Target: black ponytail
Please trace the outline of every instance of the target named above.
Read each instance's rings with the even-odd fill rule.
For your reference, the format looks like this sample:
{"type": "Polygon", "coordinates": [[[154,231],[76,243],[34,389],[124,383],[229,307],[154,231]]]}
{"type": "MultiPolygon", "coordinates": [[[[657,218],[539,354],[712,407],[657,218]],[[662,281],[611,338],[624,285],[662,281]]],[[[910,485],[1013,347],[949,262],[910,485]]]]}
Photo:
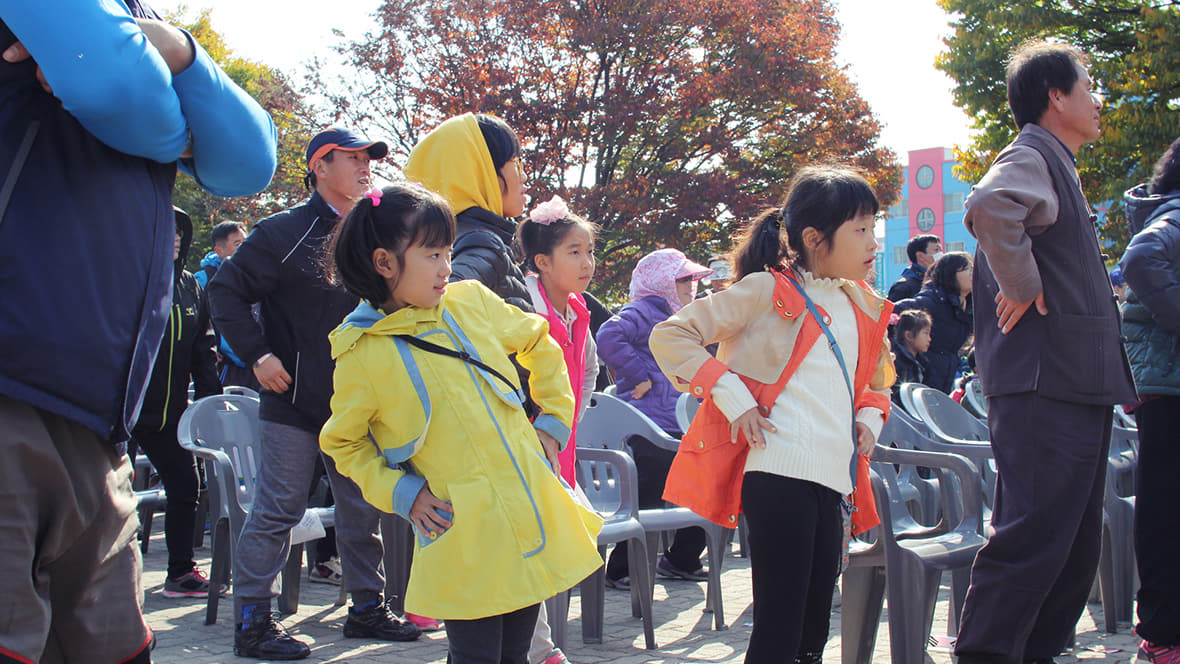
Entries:
{"type": "Polygon", "coordinates": [[[738,280],[750,274],[763,271],[781,265],[787,249],[782,238],[782,229],[785,224],[781,208],[768,208],[761,213],[746,229],[739,239],[737,245],[731,254],[731,264],[738,280]]]}

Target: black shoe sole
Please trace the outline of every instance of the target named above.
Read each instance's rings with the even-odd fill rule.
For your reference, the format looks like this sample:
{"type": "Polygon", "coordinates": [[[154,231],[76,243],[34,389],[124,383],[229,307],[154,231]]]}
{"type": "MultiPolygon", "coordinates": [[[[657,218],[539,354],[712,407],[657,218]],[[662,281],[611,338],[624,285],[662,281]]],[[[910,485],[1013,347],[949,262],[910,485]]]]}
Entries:
{"type": "Polygon", "coordinates": [[[396,635],[389,637],[384,636],[365,626],[349,625],[347,622],[343,628],[343,633],[346,638],[362,638],[393,642],[408,642],[418,640],[422,633],[420,628],[413,632],[409,632],[403,635],[396,635]]]}
{"type": "Polygon", "coordinates": [[[307,658],[310,654],[310,649],[306,652],[286,654],[270,653],[272,654],[257,654],[235,645],[234,650],[235,656],[266,660],[289,661],[303,659],[307,658]]]}

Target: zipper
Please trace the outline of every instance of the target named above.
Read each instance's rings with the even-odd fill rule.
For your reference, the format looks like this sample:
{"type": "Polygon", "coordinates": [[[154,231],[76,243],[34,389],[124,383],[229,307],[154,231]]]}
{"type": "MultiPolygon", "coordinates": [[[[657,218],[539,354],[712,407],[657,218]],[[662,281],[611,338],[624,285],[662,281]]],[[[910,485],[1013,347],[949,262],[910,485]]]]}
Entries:
{"type": "Polygon", "coordinates": [[[301,357],[301,353],[297,351],[295,371],[293,379],[291,402],[294,406],[297,396],[299,373],[299,369],[301,357]]]}
{"type": "Polygon", "coordinates": [[[170,403],[173,366],[176,345],[179,334],[180,312],[180,305],[174,303],[170,313],[169,326],[169,345],[168,378],[165,386],[166,390],[166,395],[161,418],[161,424],[158,431],[163,431],[167,422],[167,414],[170,403]]]}

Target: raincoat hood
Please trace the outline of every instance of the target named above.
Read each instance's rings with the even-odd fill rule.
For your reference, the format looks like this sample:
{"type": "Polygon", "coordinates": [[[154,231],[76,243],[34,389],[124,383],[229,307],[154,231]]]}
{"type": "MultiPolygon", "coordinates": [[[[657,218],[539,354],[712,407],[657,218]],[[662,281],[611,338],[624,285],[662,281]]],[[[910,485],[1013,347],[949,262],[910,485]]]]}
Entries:
{"type": "Polygon", "coordinates": [[[367,301],[362,301],[344,320],[341,325],[329,334],[332,359],[336,359],[365,335],[388,336],[399,334],[413,334],[418,323],[423,322],[434,322],[441,319],[441,313],[445,306],[447,296],[445,292],[441,301],[432,309],[421,309],[414,307],[406,307],[388,315],[367,301]]]}
{"type": "Polygon", "coordinates": [[[1142,184],[1127,191],[1124,195],[1130,233],[1134,235],[1143,229],[1151,219],[1170,210],[1180,210],[1180,190],[1174,190],[1164,194],[1150,194],[1146,185],[1142,184]]]}
{"type": "Polygon", "coordinates": [[[628,294],[633,302],[655,295],[663,298],[671,307],[673,313],[678,311],[685,305],[680,301],[677,291],[676,282],[678,278],[692,277],[694,294],[698,281],[712,273],[710,269],[691,261],[681,252],[675,249],[661,249],[648,254],[641,259],[633,271],[628,294]]]}
{"type": "Polygon", "coordinates": [[[448,119],[425,136],[412,150],[402,171],[408,180],[419,183],[445,198],[456,214],[476,206],[503,217],[502,196],[499,179],[488,148],[475,116],[469,113],[448,119]]]}

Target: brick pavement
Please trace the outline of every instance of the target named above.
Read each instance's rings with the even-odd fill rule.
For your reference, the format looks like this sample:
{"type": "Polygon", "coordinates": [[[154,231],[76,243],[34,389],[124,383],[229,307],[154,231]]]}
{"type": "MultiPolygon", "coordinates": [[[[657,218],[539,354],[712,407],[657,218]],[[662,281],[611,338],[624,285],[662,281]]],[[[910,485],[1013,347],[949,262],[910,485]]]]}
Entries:
{"type": "MultiPolygon", "coordinates": [[[[713,632],[711,615],[703,613],[705,585],[681,581],[661,581],[656,584],[654,609],[658,650],[643,650],[642,621],[631,617],[628,594],[607,590],[603,645],[581,643],[580,599],[575,595],[570,607],[568,657],[576,664],[618,662],[626,664],[692,662],[719,664],[742,663],[751,617],[750,567],[746,560],[731,554],[726,560],[723,581],[727,631],[713,632]]],[[[162,515],[157,515],[149,553],[145,558],[145,611],[148,622],[157,633],[158,645],[152,660],[158,664],[211,664],[250,662],[232,655],[232,598],[223,598],[217,625],[204,626],[204,599],[167,599],[161,594],[166,563],[162,515]]],[[[384,644],[344,638],[341,630],[346,614],[345,607],[333,605],[338,595],[337,587],[303,581],[300,611],[282,622],[292,633],[312,643],[311,662],[440,664],[446,661],[446,632],[427,634],[415,643],[384,644]]],[[[1137,641],[1126,628],[1111,636],[1094,627],[1102,623],[1101,606],[1091,603],[1078,626],[1078,645],[1070,654],[1056,658],[1059,664],[1086,662],[1126,664],[1134,657],[1137,641]]],[[[839,607],[835,607],[825,662],[840,662],[839,607]]],[[[873,662],[890,662],[887,609],[882,618],[873,662]]],[[[946,587],[936,610],[934,634],[945,633],[947,612],[946,587]]],[[[953,661],[948,652],[928,651],[926,663],[949,664],[953,661]]],[[[208,547],[197,550],[199,564],[208,571],[208,547]]]]}

